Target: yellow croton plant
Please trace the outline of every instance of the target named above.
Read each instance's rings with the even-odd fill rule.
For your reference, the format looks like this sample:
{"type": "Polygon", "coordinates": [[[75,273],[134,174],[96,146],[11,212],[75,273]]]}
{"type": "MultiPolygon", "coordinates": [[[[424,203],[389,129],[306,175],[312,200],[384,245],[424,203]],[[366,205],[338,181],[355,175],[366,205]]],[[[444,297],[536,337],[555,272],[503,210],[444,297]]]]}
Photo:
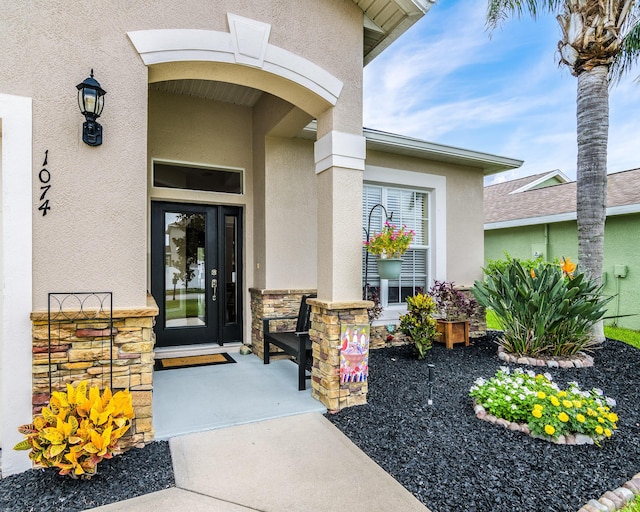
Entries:
{"type": "Polygon", "coordinates": [[[88,478],[95,474],[97,464],[105,458],[110,458],[118,448],[118,441],[130,428],[134,413],[131,395],[128,390],[119,391],[114,394],[107,387],[101,395],[99,387],[91,387],[87,395],[87,381],[81,381],[76,388],[67,383],[67,393],[56,391],[52,393],[49,406],[43,408],[41,414],[35,417],[33,424],[23,425],[17,429],[27,437],[15,446],[15,450],[31,450],[29,457],[37,465],[43,467],[58,467],[61,475],[88,478]]]}

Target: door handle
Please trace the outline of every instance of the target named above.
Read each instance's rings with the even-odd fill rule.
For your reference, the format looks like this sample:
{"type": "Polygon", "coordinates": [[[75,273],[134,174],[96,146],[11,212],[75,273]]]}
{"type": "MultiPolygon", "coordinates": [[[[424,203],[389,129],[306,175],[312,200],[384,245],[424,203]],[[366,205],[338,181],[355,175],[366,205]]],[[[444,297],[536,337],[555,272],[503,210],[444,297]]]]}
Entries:
{"type": "Polygon", "coordinates": [[[212,294],[212,300],[215,301],[217,300],[217,294],[218,282],[217,278],[215,278],[211,280],[211,287],[213,291],[212,294]]]}

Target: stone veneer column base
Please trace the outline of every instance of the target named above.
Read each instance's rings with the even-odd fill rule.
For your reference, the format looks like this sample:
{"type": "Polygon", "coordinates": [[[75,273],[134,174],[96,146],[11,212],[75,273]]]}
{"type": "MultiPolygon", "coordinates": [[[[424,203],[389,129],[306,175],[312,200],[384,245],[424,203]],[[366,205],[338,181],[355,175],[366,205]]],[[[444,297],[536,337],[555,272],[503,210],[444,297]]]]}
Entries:
{"type": "Polygon", "coordinates": [[[252,352],[262,360],[264,353],[263,319],[278,317],[293,317],[289,320],[275,321],[270,323],[270,328],[276,331],[290,331],[295,330],[296,320],[299,310],[302,296],[316,293],[316,289],[278,290],[270,290],[251,288],[249,291],[251,295],[251,313],[252,317],[251,328],[252,352]]]}
{"type": "MultiPolygon", "coordinates": [[[[131,392],[135,416],[131,427],[119,443],[120,449],[125,450],[134,446],[141,447],[155,439],[152,421],[152,397],[155,335],[153,327],[159,311],[153,297],[149,295],[146,308],[113,309],[113,359],[110,358],[108,318],[102,321],[82,318],[52,324],[50,352],[49,341],[48,313],[40,311],[32,313],[33,414],[38,414],[49,401],[49,371],[53,390],[65,391],[67,382],[75,385],[82,380],[88,381],[90,386],[98,386],[102,389],[108,385],[111,362],[113,367],[113,391],[128,388],[131,392]],[[49,366],[49,353],[51,353],[51,370],[49,366]]],[[[72,317],[74,312],[64,310],[68,317],[72,317]]]]}
{"type": "Polygon", "coordinates": [[[310,334],[313,350],[312,387],[312,397],[320,401],[331,412],[336,412],[346,407],[361,405],[367,402],[368,382],[358,382],[340,383],[340,324],[344,323],[357,324],[368,324],[367,308],[372,307],[373,303],[369,301],[337,302],[328,302],[316,299],[309,299],[307,303],[311,305],[311,325],[310,334]]]}

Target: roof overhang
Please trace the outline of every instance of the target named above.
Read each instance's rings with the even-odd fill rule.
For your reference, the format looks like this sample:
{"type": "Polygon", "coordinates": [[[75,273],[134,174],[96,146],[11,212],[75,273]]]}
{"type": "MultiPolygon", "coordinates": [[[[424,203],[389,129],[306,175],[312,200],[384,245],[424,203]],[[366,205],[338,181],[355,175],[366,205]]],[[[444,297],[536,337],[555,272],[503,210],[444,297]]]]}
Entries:
{"type": "MultiPolygon", "coordinates": [[[[484,231],[536,225],[573,221],[578,220],[576,211],[536,217],[516,219],[490,223],[484,223],[484,231]]],[[[634,214],[640,213],[640,202],[633,204],[623,205],[606,208],[606,217],[634,214]]]]}
{"type": "Polygon", "coordinates": [[[436,0],[353,0],[364,13],[364,52],[364,66],[370,62],[402,34],[427,13],[436,0]]]}
{"type": "Polygon", "coordinates": [[[477,168],[483,170],[484,176],[520,167],[524,161],[511,158],[425,141],[409,137],[365,128],[364,133],[367,143],[367,149],[378,150],[390,153],[409,156],[477,168]]]}
{"type": "MultiPolygon", "coordinates": [[[[366,140],[367,150],[371,150],[394,154],[402,155],[476,168],[487,175],[518,168],[523,164],[521,160],[450,146],[425,141],[405,136],[364,128],[363,133],[366,140]]],[[[302,132],[299,136],[303,138],[315,140],[317,127],[317,122],[313,120],[302,132]]]]}

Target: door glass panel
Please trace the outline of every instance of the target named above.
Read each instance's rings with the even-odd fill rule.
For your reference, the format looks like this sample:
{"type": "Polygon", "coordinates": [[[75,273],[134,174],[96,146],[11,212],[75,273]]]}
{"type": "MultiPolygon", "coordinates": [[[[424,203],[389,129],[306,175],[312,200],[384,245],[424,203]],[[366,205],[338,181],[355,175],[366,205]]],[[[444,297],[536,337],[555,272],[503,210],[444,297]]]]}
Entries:
{"type": "Polygon", "coordinates": [[[165,247],[165,327],[169,328],[174,327],[201,326],[206,325],[205,263],[205,213],[196,213],[166,212],[164,217],[165,247]]]}
{"type": "Polygon", "coordinates": [[[237,296],[237,218],[234,216],[225,215],[225,280],[226,284],[225,309],[225,323],[236,323],[238,316],[237,307],[238,303],[237,296]]]}

